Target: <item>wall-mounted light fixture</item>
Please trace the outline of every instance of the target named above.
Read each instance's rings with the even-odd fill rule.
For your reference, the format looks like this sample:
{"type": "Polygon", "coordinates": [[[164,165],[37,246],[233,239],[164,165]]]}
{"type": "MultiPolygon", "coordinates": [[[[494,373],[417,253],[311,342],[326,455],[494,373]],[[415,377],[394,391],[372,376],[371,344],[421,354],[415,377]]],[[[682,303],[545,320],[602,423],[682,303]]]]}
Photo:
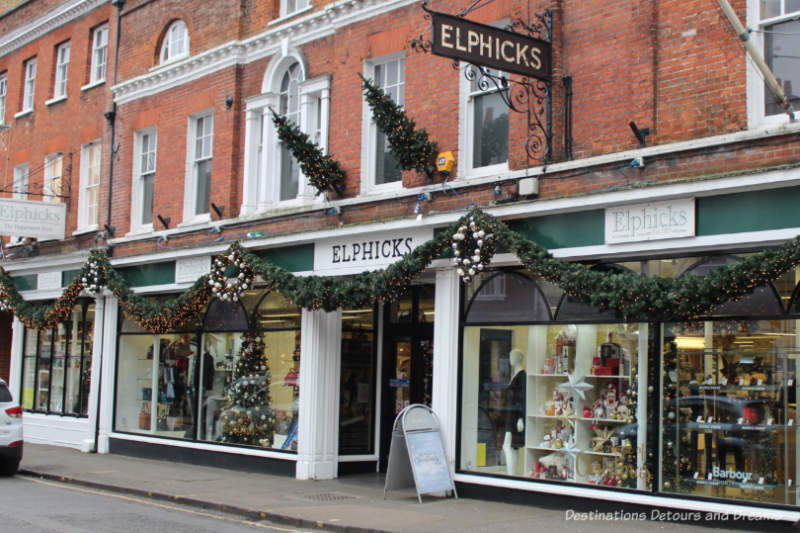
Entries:
{"type": "Polygon", "coordinates": [[[114,237],[115,231],[115,227],[111,226],[108,224],[104,224],[103,226],[106,232],[106,235],[110,237],[114,237]]]}
{"type": "Polygon", "coordinates": [[[163,217],[159,214],[155,215],[162,225],[163,225],[164,229],[169,229],[170,217],[163,217]]]}
{"type": "Polygon", "coordinates": [[[634,134],[642,147],[646,147],[646,138],[650,133],[650,127],[639,128],[634,121],[630,121],[629,125],[634,134]]]}
{"type": "Polygon", "coordinates": [[[225,103],[226,109],[230,110],[233,104],[234,100],[234,99],[232,94],[227,94],[225,98],[225,103]]]}
{"type": "Polygon", "coordinates": [[[210,205],[212,209],[217,216],[218,219],[223,217],[222,216],[222,212],[224,211],[225,207],[226,206],[217,206],[215,203],[211,202],[210,205]]]}

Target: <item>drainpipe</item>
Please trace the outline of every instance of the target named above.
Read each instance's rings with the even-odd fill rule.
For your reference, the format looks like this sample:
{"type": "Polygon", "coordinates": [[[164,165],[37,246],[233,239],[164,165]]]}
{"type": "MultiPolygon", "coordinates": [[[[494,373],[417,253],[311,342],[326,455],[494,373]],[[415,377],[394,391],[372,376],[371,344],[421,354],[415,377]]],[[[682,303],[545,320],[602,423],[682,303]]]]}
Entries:
{"type": "Polygon", "coordinates": [[[743,26],[727,0],[717,0],[720,6],[742,42],[747,52],[749,53],[755,64],[764,77],[766,83],[775,96],[777,101],[788,115],[791,122],[795,122],[794,111],[790,102],[771,70],[764,60],[759,51],[750,39],[750,31],[743,26]]]}
{"type": "MultiPolygon", "coordinates": [[[[112,192],[114,161],[116,155],[115,144],[115,130],[116,104],[113,100],[112,92],[112,110],[103,113],[110,126],[110,149],[109,172],[108,198],[106,232],[112,227],[111,220],[112,192]]],[[[97,452],[100,429],[101,402],[102,392],[103,348],[105,344],[105,314],[106,306],[103,305],[104,312],[100,320],[100,336],[102,340],[98,371],[98,378],[97,397],[94,434],[93,452],[97,452]]],[[[117,8],[117,17],[113,85],[117,83],[121,29],[122,10],[124,6],[125,0],[112,0],[111,4],[117,8]]],[[[107,240],[110,236],[106,234],[107,240]]]]}

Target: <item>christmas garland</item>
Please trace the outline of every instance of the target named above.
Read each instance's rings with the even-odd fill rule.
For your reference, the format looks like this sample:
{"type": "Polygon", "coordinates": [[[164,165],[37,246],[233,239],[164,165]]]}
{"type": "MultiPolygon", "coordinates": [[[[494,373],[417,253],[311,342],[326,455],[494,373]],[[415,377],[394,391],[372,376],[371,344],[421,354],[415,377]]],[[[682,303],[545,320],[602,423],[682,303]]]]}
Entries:
{"type": "Polygon", "coordinates": [[[224,293],[230,299],[250,287],[254,276],[260,276],[266,285],[265,289],[275,289],[300,307],[330,311],[343,307],[367,307],[378,301],[393,301],[403,294],[414,279],[448,248],[458,250],[467,239],[471,242],[453,261],[457,262],[463,253],[472,253],[485,268],[495,246],[503,247],[515,253],[525,268],[535,275],[554,283],[580,302],[602,310],[612,310],[625,320],[669,321],[694,319],[707,313],[716,306],[745,296],[757,287],[776,279],[784,272],[800,263],[800,236],[788,241],[780,247],[746,257],[740,263],[720,267],[705,275],[687,275],[676,278],[645,278],[631,272],[613,273],[595,271],[588,266],[555,258],[544,248],[528,240],[501,221],[475,208],[435,238],[420,245],[399,261],[382,270],[345,277],[309,276],[301,277],[258,257],[235,242],[220,256],[227,259],[212,262],[212,273],[202,276],[184,293],[165,302],[157,302],[133,292],[122,275],[111,266],[104,250],[93,251],[86,264],[53,304],[45,305],[26,302],[19,293],[11,276],[0,266],[0,303],[12,311],[29,328],[52,328],[68,318],[82,290],[96,291],[104,285],[116,296],[125,315],[134,319],[146,330],[161,333],[173,330],[199,315],[212,297],[210,280],[214,279],[225,285],[224,293]],[[225,272],[233,260],[240,265],[235,278],[228,278],[225,272]],[[488,235],[493,236],[487,244],[477,245],[478,240],[485,240],[488,235]],[[468,233],[464,239],[452,237],[468,233]]]}
{"type": "Polygon", "coordinates": [[[407,116],[402,106],[396,104],[387,93],[359,74],[362,80],[362,88],[378,129],[386,135],[392,152],[402,170],[408,170],[413,169],[420,173],[426,172],[429,165],[434,161],[437,154],[436,144],[430,141],[427,132],[424,128],[417,130],[415,122],[407,116]]]}
{"type": "Polygon", "coordinates": [[[310,140],[308,136],[292,121],[271,109],[278,136],[281,142],[285,144],[299,163],[304,174],[316,189],[318,195],[333,188],[341,198],[344,189],[345,173],[338,161],[328,154],[324,154],[319,146],[310,140]]]}

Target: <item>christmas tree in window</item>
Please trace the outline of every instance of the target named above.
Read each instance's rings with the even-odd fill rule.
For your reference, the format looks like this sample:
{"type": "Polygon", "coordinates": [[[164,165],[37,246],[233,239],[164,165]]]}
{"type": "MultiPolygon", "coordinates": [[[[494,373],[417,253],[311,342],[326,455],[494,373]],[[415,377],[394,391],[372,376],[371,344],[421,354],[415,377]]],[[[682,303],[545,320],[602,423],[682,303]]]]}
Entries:
{"type": "Polygon", "coordinates": [[[271,378],[268,361],[265,355],[265,345],[260,336],[253,333],[246,333],[241,346],[238,359],[233,371],[233,381],[228,393],[229,407],[222,413],[222,442],[271,447],[275,421],[275,414],[271,407],[270,394],[269,390],[271,378]]]}

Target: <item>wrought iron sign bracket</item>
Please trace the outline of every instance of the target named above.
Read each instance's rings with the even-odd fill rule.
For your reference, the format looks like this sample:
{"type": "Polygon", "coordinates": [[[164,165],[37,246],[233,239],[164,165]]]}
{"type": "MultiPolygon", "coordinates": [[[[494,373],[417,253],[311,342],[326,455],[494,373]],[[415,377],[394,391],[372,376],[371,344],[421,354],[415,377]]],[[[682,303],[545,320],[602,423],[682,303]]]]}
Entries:
{"type": "Polygon", "coordinates": [[[422,53],[431,53],[451,58],[453,69],[460,70],[461,61],[467,65],[463,68],[464,77],[479,91],[493,91],[500,95],[511,112],[526,114],[527,130],[525,144],[527,166],[531,166],[535,162],[546,165],[553,160],[552,103],[551,53],[552,33],[552,12],[548,9],[534,15],[534,20],[525,21],[516,17],[502,30],[430,10],[424,1],[421,8],[425,11],[424,18],[432,21],[432,38],[427,38],[424,33],[410,42],[411,50],[422,53]],[[508,64],[502,64],[503,57],[508,64]]]}

